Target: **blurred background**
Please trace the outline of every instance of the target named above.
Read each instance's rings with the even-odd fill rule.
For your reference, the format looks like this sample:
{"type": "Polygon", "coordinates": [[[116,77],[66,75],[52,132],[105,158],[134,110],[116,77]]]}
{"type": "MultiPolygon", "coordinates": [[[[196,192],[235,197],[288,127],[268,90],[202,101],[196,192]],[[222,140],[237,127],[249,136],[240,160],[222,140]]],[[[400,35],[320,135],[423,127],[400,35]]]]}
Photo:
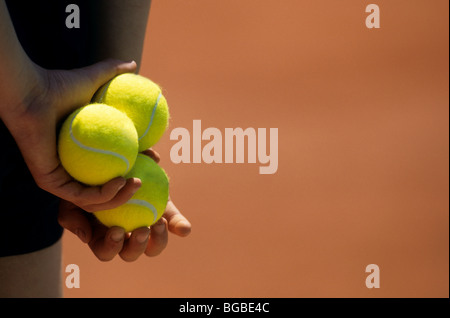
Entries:
{"type": "Polygon", "coordinates": [[[231,0],[227,1],[193,0],[152,0],[141,73],[162,85],[171,110],[170,128],[155,148],[162,156],[161,164],[171,177],[171,197],[193,226],[192,234],[185,239],[170,235],[168,248],[157,258],[140,257],[135,263],[126,263],[118,257],[107,263],[99,262],[86,245],[68,231],[64,235],[63,267],[74,262],[80,267],[80,289],[64,289],[65,297],[449,297],[449,4],[448,0],[306,1],[231,0]],[[274,175],[259,175],[259,164],[172,164],[169,150],[177,141],[170,141],[170,131],[182,126],[191,132],[194,119],[202,120],[202,128],[278,128],[279,167],[274,175]],[[366,5],[377,3],[381,11],[381,29],[369,29],[365,27],[366,5]],[[365,284],[368,264],[377,264],[380,269],[380,289],[368,289],[365,284]]]}

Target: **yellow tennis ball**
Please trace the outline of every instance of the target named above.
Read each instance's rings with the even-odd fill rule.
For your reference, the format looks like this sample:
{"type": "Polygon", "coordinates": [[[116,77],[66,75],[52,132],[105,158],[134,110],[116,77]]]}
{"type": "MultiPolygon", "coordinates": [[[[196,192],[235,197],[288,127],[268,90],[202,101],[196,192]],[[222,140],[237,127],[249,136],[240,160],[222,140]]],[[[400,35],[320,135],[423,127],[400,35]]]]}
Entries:
{"type": "Polygon", "coordinates": [[[93,97],[93,101],[106,104],[114,107],[124,112],[131,118],[135,125],[138,135],[140,152],[153,146],[158,142],[168,127],[169,117],[169,113],[167,101],[163,95],[160,87],[148,78],[132,73],[126,73],[117,76],[101,87],[93,97]]]}
{"type": "Polygon", "coordinates": [[[71,176],[77,180],[88,185],[101,185],[116,177],[124,176],[130,171],[134,164],[138,153],[138,139],[136,130],[132,121],[125,114],[114,108],[103,104],[90,104],[76,110],[65,120],[60,131],[58,143],[58,152],[62,165],[71,176]]]}
{"type": "Polygon", "coordinates": [[[148,227],[152,225],[160,219],[164,212],[168,201],[169,191],[169,180],[165,172],[154,160],[147,156],[142,154],[138,154],[135,164],[132,170],[127,174],[127,178],[133,177],[141,179],[142,185],[129,201],[119,207],[112,209],[94,212],[94,214],[100,222],[109,227],[114,226],[119,226],[125,229],[126,232],[130,232],[140,227],[148,227]]]}

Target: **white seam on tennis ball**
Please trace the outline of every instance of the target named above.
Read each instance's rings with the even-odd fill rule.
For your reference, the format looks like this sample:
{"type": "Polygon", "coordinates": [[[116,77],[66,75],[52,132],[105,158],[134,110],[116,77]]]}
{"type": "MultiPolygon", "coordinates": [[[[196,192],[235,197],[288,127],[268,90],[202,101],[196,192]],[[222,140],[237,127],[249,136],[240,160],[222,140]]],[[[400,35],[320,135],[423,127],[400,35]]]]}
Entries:
{"type": "Polygon", "coordinates": [[[72,129],[73,122],[76,117],[78,113],[72,118],[70,125],[70,129],[69,133],[71,138],[73,142],[79,146],[81,148],[86,150],[95,152],[108,155],[111,155],[124,161],[126,165],[126,171],[130,170],[129,169],[129,162],[126,157],[120,154],[111,151],[99,149],[87,146],[81,143],[74,135],[72,129]]]}
{"type": "Polygon", "coordinates": [[[153,219],[153,223],[156,219],[157,215],[157,211],[155,207],[150,203],[144,200],[134,199],[129,199],[131,200],[127,201],[127,204],[132,204],[137,205],[148,208],[149,209],[152,211],[154,217],[153,219]]]}
{"type": "Polygon", "coordinates": [[[145,131],[142,136],[139,137],[139,141],[144,137],[145,137],[149,130],[153,122],[154,116],[161,97],[162,97],[162,93],[160,92],[158,96],[155,104],[152,110],[152,112],[150,120],[148,125],[145,131]]]}

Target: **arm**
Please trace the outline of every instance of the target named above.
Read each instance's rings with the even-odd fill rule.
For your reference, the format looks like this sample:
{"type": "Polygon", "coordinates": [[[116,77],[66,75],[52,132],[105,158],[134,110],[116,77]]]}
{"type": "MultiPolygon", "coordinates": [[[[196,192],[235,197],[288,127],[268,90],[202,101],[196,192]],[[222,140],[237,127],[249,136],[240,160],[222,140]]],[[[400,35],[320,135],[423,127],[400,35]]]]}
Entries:
{"type": "Polygon", "coordinates": [[[13,26],[9,16],[5,2],[2,0],[0,3],[0,56],[1,65],[0,70],[0,85],[0,116],[2,119],[7,111],[14,111],[18,103],[24,103],[29,89],[39,79],[35,67],[22,48],[18,40],[13,26]]]}
{"type": "Polygon", "coordinates": [[[124,63],[117,60],[109,60],[81,69],[66,71],[51,71],[43,69],[30,60],[19,43],[4,0],[0,2],[0,115],[1,119],[13,136],[37,184],[43,189],[59,197],[72,202],[89,211],[101,210],[120,205],[131,197],[134,189],[139,186],[132,181],[127,182],[124,178],[117,178],[100,187],[87,187],[73,180],[61,166],[57,152],[56,141],[56,128],[60,120],[73,110],[89,102],[95,91],[104,83],[119,73],[135,71],[136,63],[124,63]]]}
{"type": "MultiPolygon", "coordinates": [[[[31,61],[19,43],[4,0],[0,0],[0,118],[13,136],[36,182],[44,189],[54,194],[94,209],[93,203],[103,203],[110,201],[118,205],[120,202],[111,198],[125,180],[114,181],[105,187],[87,188],[73,181],[60,167],[56,149],[56,124],[63,114],[80,103],[91,100],[89,94],[116,73],[134,70],[135,64],[126,64],[116,61],[100,63],[92,67],[71,72],[46,71],[31,61]]],[[[61,241],[51,246],[31,253],[0,258],[0,297],[60,297],[62,293],[61,284],[61,241]]],[[[15,232],[25,237],[32,235],[22,229],[16,228],[15,232]]],[[[5,243],[14,245],[15,237],[11,235],[11,240],[5,243]]],[[[123,197],[128,192],[124,190],[119,192],[123,197]]],[[[20,214],[20,203],[16,210],[20,214]]],[[[20,178],[17,182],[23,182],[20,178]]]]}
{"type": "Polygon", "coordinates": [[[107,58],[120,58],[126,60],[140,60],[148,12],[144,4],[150,5],[150,1],[120,1],[112,0],[99,2],[104,5],[111,3],[110,7],[101,10],[101,5],[96,10],[108,12],[97,18],[99,31],[93,35],[93,39],[98,39],[92,49],[90,57],[95,64],[81,69],[67,70],[46,70],[33,63],[26,55],[18,41],[4,2],[0,0],[0,44],[0,79],[10,79],[0,81],[0,117],[13,136],[37,184],[43,189],[67,201],[62,204],[65,208],[60,209],[60,220],[61,225],[79,236],[82,241],[89,243],[95,254],[102,260],[112,259],[118,252],[125,259],[130,261],[135,259],[144,252],[149,256],[158,254],[166,246],[168,230],[180,236],[189,234],[191,225],[170,201],[166,210],[165,217],[160,223],[161,232],[155,230],[149,240],[149,229],[142,229],[126,240],[123,230],[113,228],[108,230],[91,228],[90,224],[82,210],[91,212],[114,208],[128,201],[140,186],[140,180],[117,178],[100,187],[87,187],[73,180],[61,166],[57,152],[56,141],[56,129],[60,120],[76,108],[89,102],[96,90],[107,81],[120,73],[136,71],[136,63],[124,63],[117,60],[103,60],[107,58]],[[125,14],[130,14],[134,23],[130,23],[125,14]],[[67,203],[73,202],[75,206],[67,203]]]}

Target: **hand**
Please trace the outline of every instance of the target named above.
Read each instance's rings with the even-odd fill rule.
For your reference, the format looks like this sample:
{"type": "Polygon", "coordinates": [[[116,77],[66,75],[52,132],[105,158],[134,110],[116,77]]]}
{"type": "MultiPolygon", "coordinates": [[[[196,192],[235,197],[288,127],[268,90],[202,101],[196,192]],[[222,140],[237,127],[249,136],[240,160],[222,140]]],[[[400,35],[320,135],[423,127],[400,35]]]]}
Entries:
{"type": "Polygon", "coordinates": [[[10,83],[10,94],[6,97],[8,107],[2,108],[2,119],[10,131],[20,149],[30,171],[39,187],[90,212],[114,208],[126,202],[137,191],[141,184],[139,179],[132,179],[116,178],[101,186],[92,187],[86,186],[74,180],[65,170],[62,166],[57,153],[57,128],[59,123],[76,108],[86,105],[100,86],[112,78],[122,73],[136,71],[136,62],[126,63],[115,60],[106,60],[88,67],[66,71],[60,70],[46,70],[34,64],[33,72],[34,76],[30,76],[21,87],[27,87],[16,94],[13,87],[19,87],[19,83],[10,83]]]}
{"type": "MultiPolygon", "coordinates": [[[[110,261],[118,254],[124,260],[129,262],[137,260],[140,255],[144,254],[148,256],[157,256],[164,250],[168,242],[168,231],[185,238],[191,231],[191,223],[180,213],[169,197],[169,200],[162,218],[150,228],[144,227],[135,230],[131,233],[125,233],[123,228],[119,227],[114,227],[108,228],[102,224],[90,213],[84,211],[75,205],[67,201],[61,200],[58,218],[60,225],[75,234],[85,243],[87,243],[94,254],[100,261],[110,261]]],[[[150,149],[143,152],[159,163],[160,156],[154,151],[150,149]]]]}

